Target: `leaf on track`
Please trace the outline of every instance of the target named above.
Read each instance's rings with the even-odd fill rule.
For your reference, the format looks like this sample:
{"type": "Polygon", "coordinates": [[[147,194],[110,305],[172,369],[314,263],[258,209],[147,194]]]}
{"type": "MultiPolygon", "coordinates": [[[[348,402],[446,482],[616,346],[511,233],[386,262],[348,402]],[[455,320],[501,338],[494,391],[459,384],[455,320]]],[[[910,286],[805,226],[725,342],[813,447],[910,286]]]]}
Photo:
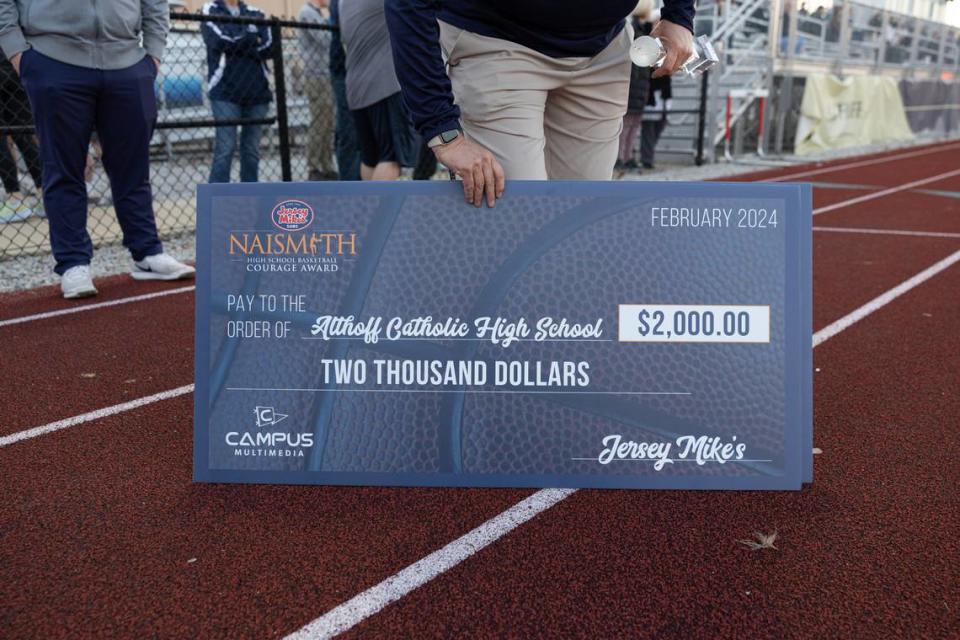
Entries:
{"type": "Polygon", "coordinates": [[[754,532],[755,540],[738,540],[737,542],[745,546],[754,551],[765,549],[771,549],[778,550],[774,543],[779,533],[775,530],[770,534],[764,534],[760,532],[754,532]]]}

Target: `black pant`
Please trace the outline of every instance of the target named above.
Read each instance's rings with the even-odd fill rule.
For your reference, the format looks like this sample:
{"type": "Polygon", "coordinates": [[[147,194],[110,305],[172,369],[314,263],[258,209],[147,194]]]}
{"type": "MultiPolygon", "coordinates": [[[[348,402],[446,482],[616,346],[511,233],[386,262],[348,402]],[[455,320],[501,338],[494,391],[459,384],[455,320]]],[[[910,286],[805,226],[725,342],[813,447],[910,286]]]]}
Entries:
{"type": "Polygon", "coordinates": [[[641,163],[653,166],[655,157],[655,149],[661,135],[667,123],[665,116],[663,119],[653,121],[649,120],[643,120],[641,128],[641,163]]]}
{"type": "Polygon", "coordinates": [[[34,112],[43,165],[44,205],[50,227],[50,237],[58,275],[74,266],[90,264],[92,243],[87,231],[87,197],[84,174],[91,133],[96,130],[103,149],[102,163],[110,180],[114,206],[123,234],[123,243],[136,261],[163,252],[155,224],[149,173],[149,143],[157,117],[154,87],[156,67],[149,56],[129,68],[116,70],[97,70],[62,63],[29,48],[21,58],[21,77],[34,112]]]}
{"type": "Polygon", "coordinates": [[[11,65],[4,65],[0,70],[0,180],[8,193],[19,191],[20,187],[17,168],[8,146],[8,136],[13,140],[20,152],[37,187],[42,186],[40,157],[32,133],[23,131],[5,131],[5,127],[28,127],[34,124],[28,100],[11,65]]]}

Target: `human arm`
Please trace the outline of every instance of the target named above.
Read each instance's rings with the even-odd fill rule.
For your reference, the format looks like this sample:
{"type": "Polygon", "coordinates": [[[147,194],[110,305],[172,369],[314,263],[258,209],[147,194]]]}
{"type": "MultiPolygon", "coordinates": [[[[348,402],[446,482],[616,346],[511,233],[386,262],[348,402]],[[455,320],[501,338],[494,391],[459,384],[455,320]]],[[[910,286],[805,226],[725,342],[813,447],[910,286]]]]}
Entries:
{"type": "Polygon", "coordinates": [[[19,23],[19,11],[15,0],[0,0],[0,47],[18,73],[21,54],[29,48],[19,23]]]}
{"type": "MultiPolygon", "coordinates": [[[[217,53],[237,54],[256,48],[258,41],[258,33],[256,28],[251,32],[246,24],[209,20],[201,23],[201,33],[205,44],[210,51],[217,53]]],[[[211,4],[203,5],[202,14],[206,16],[219,16],[226,15],[215,10],[211,4]]]]}
{"type": "MultiPolygon", "coordinates": [[[[257,55],[261,60],[266,60],[271,58],[273,54],[273,45],[272,32],[269,26],[265,25],[258,25],[258,44],[256,49],[257,55]]],[[[257,17],[263,17],[262,15],[257,17]]]]}
{"type": "MultiPolygon", "coordinates": [[[[394,64],[405,104],[410,112],[414,124],[424,140],[429,141],[441,133],[460,128],[459,118],[460,112],[454,101],[451,84],[446,71],[439,43],[439,29],[436,18],[436,4],[430,0],[386,0],[385,13],[391,41],[394,64]]],[[[490,208],[504,191],[504,175],[502,167],[488,150],[460,135],[450,143],[432,147],[438,160],[462,178],[466,202],[479,206],[486,200],[490,208]]]]}
{"type": "Polygon", "coordinates": [[[651,32],[651,36],[659,38],[666,50],[666,54],[663,62],[658,69],[654,71],[652,77],[656,78],[672,74],[679,70],[693,53],[693,22],[695,14],[694,0],[667,0],[661,12],[661,19],[651,32]]]}
{"type": "Polygon", "coordinates": [[[158,67],[163,57],[169,30],[169,7],[168,0],[141,0],[141,28],[144,49],[153,59],[158,67]]]}

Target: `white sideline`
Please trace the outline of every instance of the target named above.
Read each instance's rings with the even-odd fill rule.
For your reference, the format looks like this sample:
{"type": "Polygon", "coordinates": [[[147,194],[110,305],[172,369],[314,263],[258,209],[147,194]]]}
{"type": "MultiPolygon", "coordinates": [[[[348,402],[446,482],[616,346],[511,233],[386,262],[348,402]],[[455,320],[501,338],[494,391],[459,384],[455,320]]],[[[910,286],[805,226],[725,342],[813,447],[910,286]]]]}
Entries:
{"type": "Polygon", "coordinates": [[[837,227],[828,227],[814,226],[812,231],[860,234],[885,235],[912,236],[919,237],[952,238],[960,239],[960,233],[915,231],[884,229],[853,228],[837,227]]]}
{"type": "Polygon", "coordinates": [[[195,285],[182,287],[123,298],[97,303],[68,308],[9,319],[0,321],[0,328],[18,324],[88,311],[102,308],[127,304],[186,292],[195,290],[195,285]]]}
{"type": "MultiPolygon", "coordinates": [[[[575,493],[575,489],[543,489],[449,544],[334,608],[283,639],[286,640],[321,640],[331,638],[350,629],[372,615],[465,560],[500,537],[575,493]],[[522,518],[517,515],[518,508],[522,518]]],[[[960,250],[814,334],[813,348],[819,345],[960,260],[960,250]]]]}
{"type": "Polygon", "coordinates": [[[538,491],[450,543],[338,606],[285,638],[285,640],[312,640],[318,638],[330,638],[349,629],[379,610],[455,566],[516,528],[574,493],[577,489],[561,489],[553,488],[538,491]]]}
{"type": "Polygon", "coordinates": [[[843,317],[830,324],[814,334],[813,339],[813,347],[818,346],[830,338],[836,335],[894,300],[919,285],[956,263],[960,260],[960,251],[957,251],[936,263],[843,317]]]}
{"type": "Polygon", "coordinates": [[[22,441],[88,422],[128,411],[160,401],[180,396],[191,392],[195,389],[193,383],[126,402],[68,418],[41,426],[32,428],[5,436],[0,436],[0,448],[22,441]]]}
{"type": "Polygon", "coordinates": [[[919,186],[946,179],[960,174],[960,168],[950,171],[926,178],[914,181],[861,196],[856,197],[815,209],[812,212],[814,216],[841,208],[882,197],[913,188],[919,186]]]}
{"type": "Polygon", "coordinates": [[[960,143],[956,143],[934,148],[927,148],[910,152],[848,163],[835,165],[764,179],[758,182],[777,182],[790,180],[796,178],[809,176],[884,163],[890,161],[906,159],[951,150],[960,147],[960,143]]]}

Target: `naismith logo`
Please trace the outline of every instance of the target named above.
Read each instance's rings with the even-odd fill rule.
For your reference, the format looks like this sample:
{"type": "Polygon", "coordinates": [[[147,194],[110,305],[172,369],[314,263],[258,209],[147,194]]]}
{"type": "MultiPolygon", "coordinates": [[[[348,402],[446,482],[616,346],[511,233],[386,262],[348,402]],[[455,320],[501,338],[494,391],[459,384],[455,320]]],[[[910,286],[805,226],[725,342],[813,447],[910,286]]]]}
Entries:
{"type": "Polygon", "coordinates": [[[289,200],[278,203],[271,212],[272,223],[278,228],[285,231],[299,231],[304,229],[310,225],[314,219],[314,213],[311,207],[307,203],[297,200],[289,200]]]}

